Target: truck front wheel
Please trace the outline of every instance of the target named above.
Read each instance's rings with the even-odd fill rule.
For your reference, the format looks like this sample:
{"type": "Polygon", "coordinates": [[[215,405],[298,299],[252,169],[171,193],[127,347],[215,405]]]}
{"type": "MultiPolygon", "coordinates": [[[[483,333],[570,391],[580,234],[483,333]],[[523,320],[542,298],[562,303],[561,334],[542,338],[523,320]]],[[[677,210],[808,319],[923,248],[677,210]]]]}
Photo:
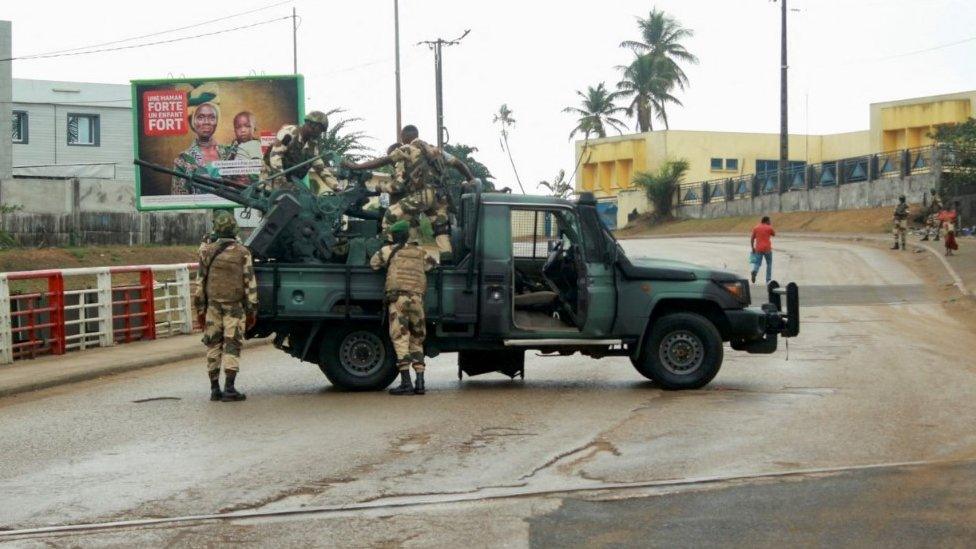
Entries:
{"type": "Polygon", "coordinates": [[[721,336],[716,327],[705,317],[692,313],[672,313],[655,320],[641,354],[633,364],[638,372],[647,378],[653,380],[666,389],[693,389],[702,387],[707,384],[717,375],[723,360],[723,346],[721,336]]]}
{"type": "Polygon", "coordinates": [[[321,343],[319,362],[320,368],[332,384],[342,389],[354,391],[368,391],[381,390],[389,386],[397,376],[394,351],[387,335],[380,325],[354,325],[327,327],[321,343]]]}

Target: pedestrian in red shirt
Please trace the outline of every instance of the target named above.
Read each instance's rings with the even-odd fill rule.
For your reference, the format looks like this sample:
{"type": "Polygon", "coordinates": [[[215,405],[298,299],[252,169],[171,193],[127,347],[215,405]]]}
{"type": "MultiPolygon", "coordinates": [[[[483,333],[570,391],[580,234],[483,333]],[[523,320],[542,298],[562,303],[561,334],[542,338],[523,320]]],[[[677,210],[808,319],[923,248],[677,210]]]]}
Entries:
{"type": "Polygon", "coordinates": [[[955,228],[958,216],[955,205],[949,210],[943,209],[938,215],[939,222],[945,232],[944,243],[946,251],[944,255],[949,256],[953,255],[953,251],[958,250],[958,245],[955,236],[955,228]]]}
{"type": "Polygon", "coordinates": [[[753,255],[756,259],[753,263],[753,268],[751,274],[751,279],[754,284],[763,259],[766,263],[766,272],[765,277],[767,283],[771,281],[772,261],[772,243],[771,238],[776,235],[768,216],[764,216],[759,224],[752,230],[751,239],[751,247],[753,255]]]}

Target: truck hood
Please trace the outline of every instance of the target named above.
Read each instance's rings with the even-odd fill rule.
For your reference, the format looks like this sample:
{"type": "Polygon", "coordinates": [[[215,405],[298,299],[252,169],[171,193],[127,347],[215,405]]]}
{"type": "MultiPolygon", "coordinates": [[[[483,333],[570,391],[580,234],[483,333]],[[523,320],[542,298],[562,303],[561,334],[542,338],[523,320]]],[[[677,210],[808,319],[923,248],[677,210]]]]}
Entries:
{"type": "Polygon", "coordinates": [[[697,279],[722,281],[729,280],[736,280],[740,278],[737,274],[725,271],[719,271],[686,262],[637,256],[632,258],[621,255],[618,261],[622,271],[626,277],[635,279],[684,280],[688,281],[697,279]]]}

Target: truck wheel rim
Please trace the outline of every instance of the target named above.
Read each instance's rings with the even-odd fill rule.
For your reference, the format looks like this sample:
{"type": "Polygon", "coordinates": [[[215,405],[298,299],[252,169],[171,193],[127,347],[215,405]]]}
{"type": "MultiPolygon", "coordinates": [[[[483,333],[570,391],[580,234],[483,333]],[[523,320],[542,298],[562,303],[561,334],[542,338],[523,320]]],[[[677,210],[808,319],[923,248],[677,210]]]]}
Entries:
{"type": "Polygon", "coordinates": [[[659,354],[660,360],[666,370],[677,375],[687,375],[694,372],[702,365],[705,355],[704,346],[700,338],[691,332],[682,330],[670,333],[662,341],[659,354]]]}
{"type": "Polygon", "coordinates": [[[385,358],[385,349],[379,337],[372,333],[363,331],[349,334],[343,341],[339,351],[340,362],[343,368],[353,375],[364,377],[372,374],[381,369],[385,358]]]}

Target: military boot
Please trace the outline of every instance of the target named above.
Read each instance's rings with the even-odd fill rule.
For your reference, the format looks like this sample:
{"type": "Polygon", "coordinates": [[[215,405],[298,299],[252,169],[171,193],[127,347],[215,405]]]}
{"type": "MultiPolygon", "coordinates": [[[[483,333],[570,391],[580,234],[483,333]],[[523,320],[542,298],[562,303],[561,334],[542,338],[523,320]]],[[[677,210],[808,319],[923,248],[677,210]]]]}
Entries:
{"type": "Polygon", "coordinates": [[[410,374],[409,370],[400,371],[400,384],[396,387],[389,389],[389,394],[394,395],[408,395],[414,393],[414,388],[411,382],[410,374]]]}
{"type": "Polygon", "coordinates": [[[890,249],[894,250],[898,250],[899,248],[899,244],[897,240],[894,243],[893,247],[890,249]]]}
{"type": "Polygon", "coordinates": [[[210,401],[220,401],[223,395],[220,388],[219,379],[211,379],[211,392],[210,401]]]}
{"type": "Polygon", "coordinates": [[[246,400],[246,395],[237,391],[235,387],[236,371],[230,371],[225,373],[225,386],[222,398],[222,402],[241,401],[246,400]]]}
{"type": "Polygon", "coordinates": [[[414,391],[415,394],[421,395],[425,394],[425,387],[424,372],[418,372],[416,375],[416,381],[414,391]]]}

